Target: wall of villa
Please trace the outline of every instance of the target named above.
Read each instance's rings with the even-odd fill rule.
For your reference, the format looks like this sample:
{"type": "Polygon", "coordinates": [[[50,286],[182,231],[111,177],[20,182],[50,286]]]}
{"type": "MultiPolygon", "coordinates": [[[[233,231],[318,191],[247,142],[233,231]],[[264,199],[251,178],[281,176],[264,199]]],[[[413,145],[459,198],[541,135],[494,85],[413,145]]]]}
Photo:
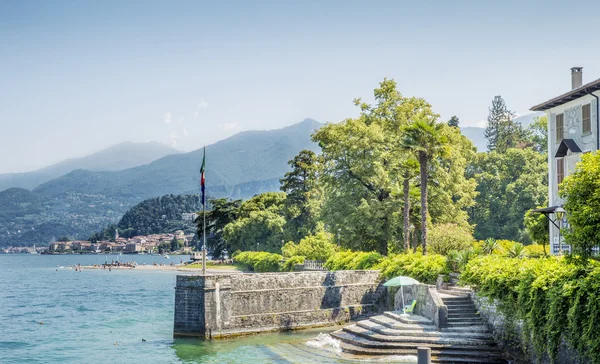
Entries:
{"type": "Polygon", "coordinates": [[[334,272],[313,271],[309,272],[269,273],[194,276],[182,275],[176,277],[175,297],[174,336],[194,336],[206,338],[215,338],[270,331],[287,330],[340,324],[359,318],[382,312],[387,306],[387,288],[383,287],[379,278],[379,271],[338,271],[334,272]]]}

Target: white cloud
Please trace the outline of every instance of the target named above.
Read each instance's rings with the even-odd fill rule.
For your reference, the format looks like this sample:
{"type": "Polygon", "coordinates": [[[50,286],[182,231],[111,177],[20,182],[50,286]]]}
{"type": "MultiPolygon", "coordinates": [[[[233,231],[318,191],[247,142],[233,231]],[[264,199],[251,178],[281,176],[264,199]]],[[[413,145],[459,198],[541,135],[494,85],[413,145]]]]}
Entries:
{"type": "Polygon", "coordinates": [[[205,100],[201,99],[198,103],[198,107],[199,109],[203,109],[208,107],[208,103],[205,100]]]}
{"type": "Polygon", "coordinates": [[[198,113],[197,111],[193,113],[194,119],[198,119],[197,118],[199,115],[199,111],[198,113]]]}
{"type": "Polygon", "coordinates": [[[170,112],[166,112],[164,115],[164,122],[168,124],[171,123],[172,123],[172,116],[170,112]]]}
{"type": "Polygon", "coordinates": [[[188,136],[189,134],[187,129],[183,129],[182,132],[184,136],[188,136]]]}
{"type": "Polygon", "coordinates": [[[233,123],[227,123],[219,124],[218,127],[223,130],[225,131],[229,131],[239,129],[240,127],[239,123],[235,122],[231,122],[233,123]]]}
{"type": "Polygon", "coordinates": [[[177,144],[177,141],[178,135],[176,131],[172,131],[170,135],[171,144],[174,148],[177,144]]]}

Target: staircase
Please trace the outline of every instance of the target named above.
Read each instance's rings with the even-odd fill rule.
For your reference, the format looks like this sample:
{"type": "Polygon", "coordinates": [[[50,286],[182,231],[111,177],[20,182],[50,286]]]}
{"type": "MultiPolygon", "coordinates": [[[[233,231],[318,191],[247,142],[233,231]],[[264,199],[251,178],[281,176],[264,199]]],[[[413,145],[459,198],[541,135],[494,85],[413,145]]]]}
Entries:
{"type": "Polygon", "coordinates": [[[381,356],[412,355],[417,355],[417,347],[431,347],[432,363],[508,363],[485,324],[479,316],[467,290],[463,289],[453,288],[449,290],[439,290],[440,297],[448,308],[448,325],[440,330],[429,319],[415,315],[401,315],[401,312],[386,312],[382,315],[375,316],[346,327],[331,334],[335,338],[340,340],[342,349],[345,353],[357,355],[381,356]]]}

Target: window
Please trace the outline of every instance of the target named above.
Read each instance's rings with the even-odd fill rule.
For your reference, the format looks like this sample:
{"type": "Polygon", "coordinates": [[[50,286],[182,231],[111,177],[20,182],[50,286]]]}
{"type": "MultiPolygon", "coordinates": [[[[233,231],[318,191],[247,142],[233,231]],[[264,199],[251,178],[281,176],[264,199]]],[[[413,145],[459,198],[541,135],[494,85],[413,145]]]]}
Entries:
{"type": "Polygon", "coordinates": [[[563,138],[564,134],[564,119],[563,114],[560,114],[556,115],[556,142],[560,142],[563,138]]]}
{"type": "Polygon", "coordinates": [[[590,133],[591,131],[591,105],[587,104],[582,106],[582,132],[585,133],[590,133]]]}
{"type": "Polygon", "coordinates": [[[564,178],[564,159],[562,158],[560,158],[556,160],[557,181],[558,184],[562,183],[562,182],[564,178]]]}

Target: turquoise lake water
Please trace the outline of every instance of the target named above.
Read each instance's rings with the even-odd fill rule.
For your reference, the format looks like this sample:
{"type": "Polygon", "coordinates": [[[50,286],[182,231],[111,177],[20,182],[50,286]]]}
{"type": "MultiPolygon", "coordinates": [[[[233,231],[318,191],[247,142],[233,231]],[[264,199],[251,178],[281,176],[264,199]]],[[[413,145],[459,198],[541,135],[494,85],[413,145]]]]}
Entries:
{"type": "MultiPolygon", "coordinates": [[[[172,339],[174,290],[177,272],[168,271],[114,270],[91,269],[78,272],[68,266],[78,264],[85,265],[102,264],[105,259],[105,255],[64,255],[60,256],[0,255],[0,363],[254,363],[344,363],[357,361],[340,358],[334,351],[309,346],[319,334],[330,332],[333,328],[283,333],[258,335],[236,339],[209,342],[193,339],[172,339]]],[[[173,261],[179,262],[179,255],[166,260],[159,256],[121,256],[121,261],[134,260],[140,264],[163,263],[173,261]]],[[[374,361],[389,361],[382,358],[374,361]]],[[[116,257],[108,256],[109,261],[116,257]]]]}

